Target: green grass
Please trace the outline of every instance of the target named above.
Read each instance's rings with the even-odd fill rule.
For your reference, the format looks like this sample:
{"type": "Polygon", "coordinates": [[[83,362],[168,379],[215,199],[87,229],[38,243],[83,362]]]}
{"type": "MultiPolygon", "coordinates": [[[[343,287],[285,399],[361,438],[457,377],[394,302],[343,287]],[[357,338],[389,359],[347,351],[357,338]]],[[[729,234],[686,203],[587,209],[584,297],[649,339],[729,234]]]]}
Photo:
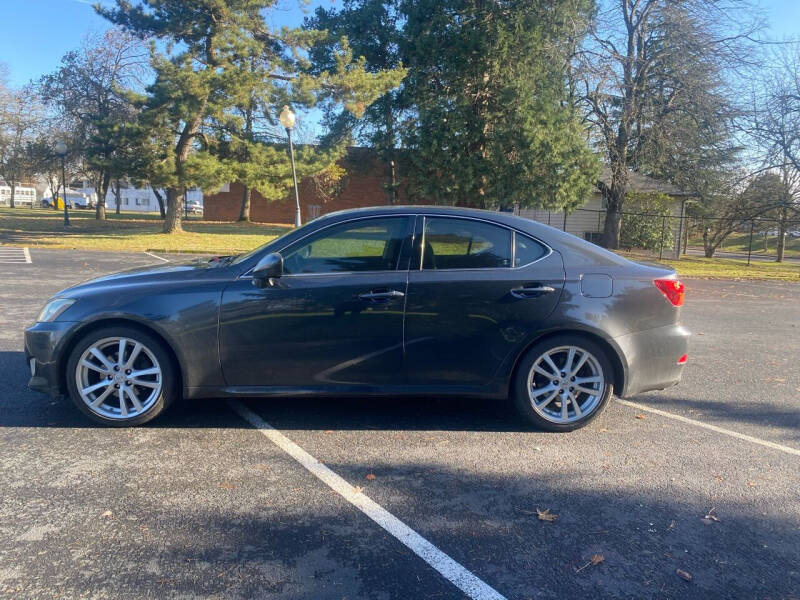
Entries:
{"type": "Polygon", "coordinates": [[[718,279],[736,279],[779,280],[800,282],[800,266],[796,263],[779,263],[767,261],[752,261],[749,267],[746,260],[715,258],[710,259],[697,256],[685,256],[678,260],[665,259],[660,261],[647,254],[632,252],[618,252],[623,256],[632,260],[650,262],[659,262],[674,268],[680,277],[718,279]]]}
{"type": "Polygon", "coordinates": [[[109,214],[106,221],[95,220],[93,211],[70,210],[70,228],[63,227],[63,212],[45,209],[29,209],[0,207],[0,243],[46,248],[87,249],[124,252],[152,251],[165,252],[188,252],[226,254],[246,252],[286,232],[290,228],[284,225],[243,223],[209,222],[193,216],[184,221],[184,232],[170,235],[161,234],[161,221],[158,214],[136,213],[109,214]]]}
{"type": "MultiPolygon", "coordinates": [[[[734,233],[726,238],[718,250],[724,252],[730,252],[747,253],[750,241],[749,231],[746,233],[734,233]]],[[[763,233],[760,234],[756,232],[753,236],[752,254],[763,256],[775,256],[777,247],[777,236],[768,236],[766,242],[763,233]]],[[[800,257],[800,237],[793,237],[786,235],[785,256],[790,257],[800,257]]],[[[704,247],[702,237],[697,236],[689,238],[689,245],[700,248],[704,247]]]]}

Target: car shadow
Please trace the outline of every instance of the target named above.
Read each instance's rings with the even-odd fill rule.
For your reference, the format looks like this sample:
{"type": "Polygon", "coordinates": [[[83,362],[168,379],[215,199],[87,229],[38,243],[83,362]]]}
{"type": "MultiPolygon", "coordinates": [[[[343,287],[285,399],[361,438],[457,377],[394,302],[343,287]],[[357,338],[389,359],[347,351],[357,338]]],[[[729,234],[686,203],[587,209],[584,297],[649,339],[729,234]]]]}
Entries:
{"type": "MultiPolygon", "coordinates": [[[[248,407],[255,410],[274,426],[288,429],[391,430],[524,431],[531,430],[517,416],[509,402],[502,400],[403,397],[355,398],[282,397],[242,400],[248,407]]],[[[27,389],[28,373],[23,352],[0,352],[0,371],[6,375],[0,382],[0,427],[32,427],[87,428],[100,427],[78,412],[67,398],[55,399],[27,389]]],[[[235,414],[224,399],[180,400],[161,416],[144,427],[156,428],[251,428],[249,424],[235,414]]]]}

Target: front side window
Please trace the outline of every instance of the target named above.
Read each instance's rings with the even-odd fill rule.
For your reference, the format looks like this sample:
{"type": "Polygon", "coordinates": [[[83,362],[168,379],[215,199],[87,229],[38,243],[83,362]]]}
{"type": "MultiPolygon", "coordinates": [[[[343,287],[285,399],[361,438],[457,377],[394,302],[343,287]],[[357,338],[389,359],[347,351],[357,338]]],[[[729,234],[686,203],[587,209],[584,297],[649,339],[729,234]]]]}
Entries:
{"type": "Polygon", "coordinates": [[[311,274],[342,272],[389,271],[396,270],[402,244],[405,237],[408,223],[408,217],[388,217],[382,218],[364,219],[332,226],[295,244],[284,252],[284,272],[288,274],[311,274]]]}
{"type": "Polygon", "coordinates": [[[511,231],[505,228],[480,221],[446,217],[426,217],[422,253],[422,269],[456,269],[503,268],[511,266],[511,231]]]}

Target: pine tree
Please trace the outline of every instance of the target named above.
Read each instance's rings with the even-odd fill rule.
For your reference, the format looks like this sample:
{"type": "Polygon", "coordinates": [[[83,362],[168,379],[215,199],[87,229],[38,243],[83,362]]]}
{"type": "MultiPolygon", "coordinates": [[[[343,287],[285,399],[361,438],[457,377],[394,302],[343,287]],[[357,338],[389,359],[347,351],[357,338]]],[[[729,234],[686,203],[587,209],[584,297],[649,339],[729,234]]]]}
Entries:
{"type": "Polygon", "coordinates": [[[584,202],[592,190],[598,171],[598,161],[587,146],[575,109],[569,101],[565,73],[577,27],[587,19],[592,2],[568,0],[513,0],[501,3],[484,0],[410,0],[405,3],[404,54],[409,71],[404,92],[418,115],[404,135],[411,162],[411,192],[419,197],[443,203],[487,208],[515,204],[569,210],[584,202]]]}
{"type": "Polygon", "coordinates": [[[252,177],[247,165],[259,160],[257,179],[286,189],[285,179],[269,170],[278,161],[277,148],[257,147],[243,132],[232,113],[245,99],[262,96],[269,102],[267,117],[274,124],[281,106],[289,100],[302,106],[311,106],[320,101],[340,102],[354,115],[360,117],[371,102],[397,84],[401,75],[390,72],[367,73],[363,60],[354,60],[346,44],[338,54],[334,69],[313,75],[304,54],[324,36],[319,32],[285,28],[275,32],[268,28],[263,13],[274,7],[274,0],[139,0],[133,4],[125,0],[117,0],[115,8],[97,8],[103,16],[140,36],[168,41],[166,51],[161,54],[153,44],[151,63],[156,75],[144,98],[141,124],[152,130],[154,139],[173,138],[168,163],[161,163],[160,179],[167,189],[167,213],[164,232],[181,231],[181,209],[184,188],[197,185],[211,190],[234,177],[252,177]],[[243,147],[248,151],[242,159],[233,160],[243,147]],[[253,71],[251,58],[259,60],[259,68],[253,71]]]}

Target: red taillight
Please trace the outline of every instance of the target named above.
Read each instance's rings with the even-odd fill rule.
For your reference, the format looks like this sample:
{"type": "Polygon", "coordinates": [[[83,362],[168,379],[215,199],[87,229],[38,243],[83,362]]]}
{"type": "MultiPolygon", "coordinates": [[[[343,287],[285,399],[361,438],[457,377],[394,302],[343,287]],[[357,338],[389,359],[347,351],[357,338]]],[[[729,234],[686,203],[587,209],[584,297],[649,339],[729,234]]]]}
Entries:
{"type": "Polygon", "coordinates": [[[688,354],[684,354],[677,360],[677,364],[682,365],[687,363],[688,359],[688,354]]]}
{"type": "Polygon", "coordinates": [[[674,279],[658,279],[653,281],[655,285],[674,306],[682,306],[684,302],[685,286],[681,281],[674,279]]]}

